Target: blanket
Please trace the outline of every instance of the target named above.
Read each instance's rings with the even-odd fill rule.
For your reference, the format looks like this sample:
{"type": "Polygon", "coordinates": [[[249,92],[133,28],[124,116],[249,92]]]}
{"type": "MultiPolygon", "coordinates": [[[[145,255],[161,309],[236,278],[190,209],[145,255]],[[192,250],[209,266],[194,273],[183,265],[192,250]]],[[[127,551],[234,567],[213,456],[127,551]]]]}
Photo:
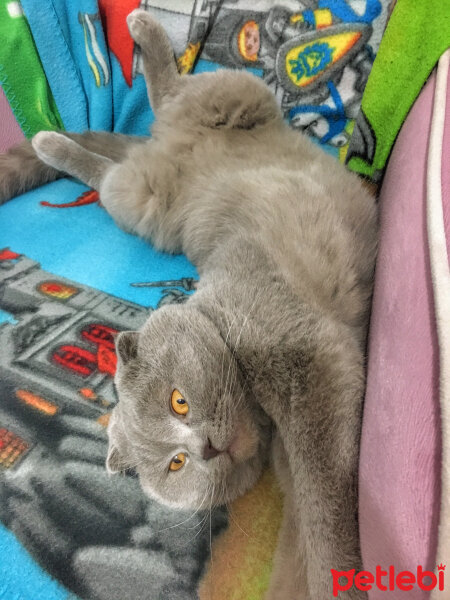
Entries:
{"type": "Polygon", "coordinates": [[[426,2],[415,2],[415,0],[397,0],[366,88],[346,158],[349,168],[377,181],[381,179],[394,142],[406,117],[425,82],[441,56],[450,44],[450,12],[447,0],[430,0],[426,2]]]}
{"type": "MultiPolygon", "coordinates": [[[[168,302],[183,302],[196,288],[197,270],[182,256],[168,256],[155,251],[150,245],[118,229],[98,202],[98,195],[76,181],[64,179],[22,196],[0,208],[0,522],[0,596],[1,600],[118,599],[261,599],[268,584],[281,513],[281,497],[271,472],[267,472],[253,491],[229,508],[196,514],[171,511],[144,497],[135,477],[109,478],[104,469],[108,415],[117,400],[113,384],[116,361],[112,336],[119,330],[138,328],[154,309],[168,302]]],[[[275,4],[269,1],[167,0],[81,0],[76,3],[60,0],[0,1],[0,74],[0,83],[21,128],[28,138],[41,129],[104,130],[146,135],[153,119],[141,73],[141,57],[126,29],[125,16],[138,6],[152,12],[163,24],[172,39],[181,72],[201,72],[223,67],[246,68],[266,79],[291,126],[312,136],[324,149],[343,161],[366,81],[384,29],[388,0],[281,0],[275,4]]]]}

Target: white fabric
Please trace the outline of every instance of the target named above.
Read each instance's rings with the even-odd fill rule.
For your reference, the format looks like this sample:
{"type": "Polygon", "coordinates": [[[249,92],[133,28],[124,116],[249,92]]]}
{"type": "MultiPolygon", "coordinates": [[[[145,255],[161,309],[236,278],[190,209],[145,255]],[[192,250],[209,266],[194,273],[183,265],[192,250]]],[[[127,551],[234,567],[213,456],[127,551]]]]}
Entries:
{"type": "MultiPolygon", "coordinates": [[[[443,140],[446,108],[447,82],[450,63],[450,48],[441,56],[438,65],[427,166],[427,225],[430,259],[439,347],[440,374],[439,378],[442,433],[442,451],[441,504],[436,565],[445,564],[450,571],[450,272],[444,223],[441,176],[443,140]]],[[[447,572],[447,581],[443,591],[436,589],[431,594],[431,600],[450,600],[450,578],[447,572]]]]}

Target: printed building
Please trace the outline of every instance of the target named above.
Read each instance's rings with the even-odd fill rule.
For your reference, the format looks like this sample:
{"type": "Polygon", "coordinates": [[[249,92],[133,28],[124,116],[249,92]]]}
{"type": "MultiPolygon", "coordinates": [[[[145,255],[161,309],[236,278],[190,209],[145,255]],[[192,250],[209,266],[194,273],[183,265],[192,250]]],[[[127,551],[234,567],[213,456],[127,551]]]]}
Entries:
{"type": "Polygon", "coordinates": [[[114,346],[114,334],[121,330],[138,329],[144,322],[152,310],[44,271],[37,262],[5,249],[0,254],[0,310],[9,317],[0,324],[0,467],[12,468],[34,443],[33,424],[37,417],[50,418],[65,415],[73,415],[103,421],[117,400],[113,384],[116,361],[114,346]],[[18,419],[17,410],[22,412],[18,419]]]}

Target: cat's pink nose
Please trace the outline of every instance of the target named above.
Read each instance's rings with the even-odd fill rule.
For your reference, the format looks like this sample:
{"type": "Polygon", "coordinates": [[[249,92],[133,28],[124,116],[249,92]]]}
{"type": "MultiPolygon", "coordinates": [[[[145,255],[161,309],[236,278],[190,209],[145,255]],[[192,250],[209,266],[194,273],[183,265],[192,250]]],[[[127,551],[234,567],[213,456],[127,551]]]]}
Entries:
{"type": "Polygon", "coordinates": [[[207,442],[204,447],[203,452],[203,459],[205,460],[209,460],[215,457],[221,453],[221,451],[212,446],[212,444],[209,438],[208,438],[207,442]]]}

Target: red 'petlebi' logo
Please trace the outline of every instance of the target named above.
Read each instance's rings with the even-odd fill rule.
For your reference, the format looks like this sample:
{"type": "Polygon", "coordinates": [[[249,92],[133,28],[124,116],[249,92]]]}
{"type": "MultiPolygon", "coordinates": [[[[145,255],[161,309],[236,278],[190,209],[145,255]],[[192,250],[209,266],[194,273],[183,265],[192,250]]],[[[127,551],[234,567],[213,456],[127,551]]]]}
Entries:
{"type": "Polygon", "coordinates": [[[362,591],[369,591],[374,587],[381,591],[392,591],[396,589],[403,591],[410,591],[416,586],[422,590],[427,591],[433,590],[437,587],[440,591],[444,591],[444,578],[446,565],[441,564],[437,568],[437,575],[431,571],[423,570],[422,565],[418,565],[416,573],[409,571],[401,571],[396,574],[394,566],[389,566],[387,571],[378,565],[374,574],[369,571],[364,571],[358,572],[354,569],[347,571],[338,571],[331,568],[331,573],[333,581],[333,596],[338,597],[340,591],[348,591],[353,585],[358,589],[362,591]]]}

